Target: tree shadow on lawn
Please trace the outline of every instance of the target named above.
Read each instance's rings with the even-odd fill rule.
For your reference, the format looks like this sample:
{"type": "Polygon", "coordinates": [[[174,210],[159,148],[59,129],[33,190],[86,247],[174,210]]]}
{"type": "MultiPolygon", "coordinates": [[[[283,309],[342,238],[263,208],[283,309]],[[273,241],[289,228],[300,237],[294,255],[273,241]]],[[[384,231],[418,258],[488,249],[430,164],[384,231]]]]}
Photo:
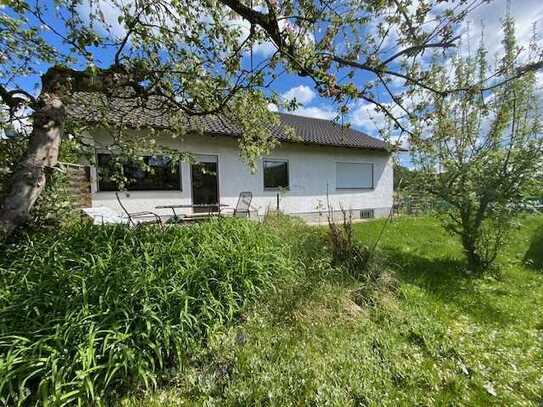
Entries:
{"type": "Polygon", "coordinates": [[[466,265],[463,261],[453,258],[427,258],[415,253],[411,253],[394,248],[387,247],[383,249],[386,258],[386,262],[396,273],[401,282],[414,285],[424,290],[434,298],[445,304],[453,305],[462,313],[468,314],[481,323],[496,323],[502,325],[506,325],[514,321],[503,312],[492,303],[492,296],[508,293],[500,290],[491,293],[482,291],[479,286],[479,279],[465,273],[466,265]]]}
{"type": "MultiPolygon", "coordinates": [[[[459,314],[467,314],[480,323],[506,325],[514,322],[513,318],[502,312],[496,305],[496,295],[507,295],[508,291],[499,289],[490,291],[481,289],[480,285],[481,279],[466,274],[466,263],[459,259],[444,257],[429,258],[417,253],[412,253],[391,247],[385,247],[380,251],[384,258],[382,262],[384,266],[394,271],[401,283],[411,284],[424,290],[432,299],[457,309],[459,314]]],[[[337,270],[330,273],[308,273],[294,284],[290,284],[277,292],[268,301],[270,307],[273,323],[279,325],[292,323],[303,309],[308,306],[318,305],[323,312],[328,307],[333,307],[340,302],[335,296],[349,290],[359,282],[347,273],[337,270]]],[[[450,313],[450,308],[445,311],[450,313]]]]}
{"type": "Polygon", "coordinates": [[[524,257],[524,264],[528,267],[534,270],[543,271],[543,226],[537,229],[533,235],[528,249],[524,257]]]}

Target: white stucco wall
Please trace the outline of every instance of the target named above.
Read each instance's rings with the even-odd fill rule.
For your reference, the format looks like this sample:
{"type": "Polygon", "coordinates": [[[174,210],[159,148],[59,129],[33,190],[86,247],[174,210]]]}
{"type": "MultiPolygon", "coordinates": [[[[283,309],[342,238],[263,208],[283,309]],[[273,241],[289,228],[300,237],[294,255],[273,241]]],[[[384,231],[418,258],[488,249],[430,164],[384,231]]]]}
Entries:
{"type": "MultiPolygon", "coordinates": [[[[327,189],[331,206],[337,210],[341,206],[346,209],[376,209],[376,216],[386,213],[393,203],[393,169],[391,155],[386,153],[343,148],[296,144],[281,144],[269,155],[263,158],[287,159],[289,164],[289,190],[280,194],[280,210],[292,214],[313,214],[326,211],[327,189]],[[336,190],[336,162],[374,163],[374,188],[365,190],[336,190]]],[[[261,158],[256,173],[252,174],[246,163],[241,160],[236,138],[197,135],[184,137],[184,140],[165,138],[159,143],[197,154],[217,155],[219,164],[218,170],[220,202],[234,206],[241,191],[251,191],[253,195],[252,207],[262,217],[268,208],[275,209],[277,192],[264,190],[261,158]]],[[[181,163],[182,191],[129,191],[129,197],[122,198],[129,211],[141,211],[150,210],[162,215],[172,214],[170,210],[156,210],[155,206],[173,204],[191,204],[190,166],[188,163],[181,163]]],[[[119,210],[114,193],[97,191],[97,182],[93,179],[92,196],[93,206],[106,206],[119,210]]],[[[111,141],[106,132],[96,130],[90,133],[96,144],[97,152],[111,141]]]]}

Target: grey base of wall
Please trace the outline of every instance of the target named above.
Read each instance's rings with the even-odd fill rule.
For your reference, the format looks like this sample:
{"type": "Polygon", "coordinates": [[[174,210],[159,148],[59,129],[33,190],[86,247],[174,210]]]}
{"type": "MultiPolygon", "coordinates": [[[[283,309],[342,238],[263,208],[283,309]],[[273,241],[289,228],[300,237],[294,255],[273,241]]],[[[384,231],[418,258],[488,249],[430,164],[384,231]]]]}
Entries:
{"type": "MultiPolygon", "coordinates": [[[[390,207],[386,208],[366,208],[345,210],[347,213],[350,212],[353,220],[373,218],[380,218],[389,216],[391,209],[390,207]],[[373,216],[371,216],[371,212],[373,212],[373,216]]],[[[287,215],[298,217],[309,223],[326,223],[328,215],[327,211],[320,212],[291,213],[287,215]]],[[[332,214],[336,221],[342,221],[342,211],[338,210],[332,212],[332,214]]],[[[252,212],[251,217],[256,220],[252,212]]],[[[263,216],[259,216],[259,218],[263,218],[263,216]]]]}

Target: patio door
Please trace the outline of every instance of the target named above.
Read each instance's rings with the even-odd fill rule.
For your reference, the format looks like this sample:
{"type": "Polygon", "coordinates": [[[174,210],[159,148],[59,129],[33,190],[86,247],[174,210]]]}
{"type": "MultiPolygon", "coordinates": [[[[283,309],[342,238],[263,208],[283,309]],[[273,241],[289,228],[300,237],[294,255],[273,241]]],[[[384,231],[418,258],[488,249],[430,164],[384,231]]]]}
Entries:
{"type": "Polygon", "coordinates": [[[196,155],[195,157],[196,163],[191,165],[192,200],[194,205],[210,205],[206,207],[194,208],[194,212],[208,212],[218,210],[219,197],[218,184],[218,157],[211,155],[196,155]]]}

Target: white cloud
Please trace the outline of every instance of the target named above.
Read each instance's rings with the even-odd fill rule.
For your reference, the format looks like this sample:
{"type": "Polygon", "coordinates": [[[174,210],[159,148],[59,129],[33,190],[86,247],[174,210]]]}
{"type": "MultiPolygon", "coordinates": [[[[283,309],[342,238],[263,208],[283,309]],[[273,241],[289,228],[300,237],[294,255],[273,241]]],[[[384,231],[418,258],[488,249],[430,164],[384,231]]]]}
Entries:
{"type": "Polygon", "coordinates": [[[268,110],[274,112],[278,112],[278,107],[277,105],[273,103],[269,103],[267,106],[268,110]]]}
{"type": "Polygon", "coordinates": [[[275,46],[270,42],[262,42],[264,43],[260,43],[253,46],[253,52],[255,55],[259,55],[263,57],[267,57],[272,55],[276,50],[275,46]]]}
{"type": "Polygon", "coordinates": [[[350,120],[353,126],[359,127],[367,131],[374,130],[376,129],[378,120],[375,116],[376,116],[373,106],[368,103],[362,102],[352,110],[350,120]]]}
{"type": "MultiPolygon", "coordinates": [[[[118,18],[122,15],[122,11],[119,6],[107,0],[99,0],[93,1],[89,0],[85,0],[77,7],[77,11],[83,20],[90,22],[92,18],[92,22],[101,34],[108,34],[117,39],[124,37],[127,31],[124,25],[118,22],[118,18]],[[103,21],[100,20],[103,15],[103,21]]],[[[134,3],[135,2],[129,1],[125,7],[129,10],[133,9],[134,3]]]]}
{"type": "Polygon", "coordinates": [[[294,98],[299,103],[304,105],[311,102],[315,98],[316,94],[310,87],[304,85],[300,85],[290,89],[282,94],[281,93],[281,98],[288,102],[292,101],[294,98]]]}
{"type": "Polygon", "coordinates": [[[321,107],[314,106],[310,107],[305,107],[297,109],[294,113],[298,115],[308,117],[315,118],[319,119],[332,120],[336,117],[337,111],[331,108],[327,107],[321,107]]]}
{"type": "MultiPolygon", "coordinates": [[[[110,35],[118,39],[126,35],[126,27],[117,21],[123,13],[122,7],[131,13],[134,11],[136,0],[127,0],[121,3],[110,0],[84,0],[77,8],[78,13],[88,23],[93,15],[93,22],[100,33],[110,35]],[[102,15],[104,21],[100,21],[102,15]]],[[[227,19],[232,28],[238,28],[240,32],[239,39],[240,44],[247,39],[250,33],[251,25],[247,20],[239,18],[227,19]]],[[[263,57],[271,56],[276,50],[275,46],[269,41],[262,41],[253,45],[252,50],[254,55],[259,55],[263,57]]],[[[166,17],[162,22],[172,29],[178,24],[179,15],[176,19],[170,19],[166,17]]],[[[200,18],[201,23],[211,23],[211,18],[203,14],[200,18]]],[[[154,29],[152,31],[158,34],[158,30],[154,29]]],[[[175,9],[170,10],[175,13],[175,9]]],[[[245,52],[249,53],[248,48],[245,52]]]]}
{"type": "MultiPolygon", "coordinates": [[[[386,128],[387,126],[385,113],[375,111],[375,106],[365,101],[360,100],[358,103],[353,106],[350,116],[350,122],[354,128],[355,127],[370,135],[380,137],[378,132],[386,128]]],[[[404,113],[399,106],[391,102],[392,103],[384,103],[384,105],[406,128],[410,127],[409,123],[402,114],[404,113]]],[[[409,148],[408,135],[397,132],[390,134],[390,139],[386,140],[392,143],[401,145],[404,148],[409,148]]],[[[416,104],[416,100],[411,101],[416,104]]]]}
{"type": "MultiPolygon", "coordinates": [[[[359,100],[351,109],[350,120],[353,125],[364,129],[367,131],[375,131],[383,128],[385,125],[386,116],[384,112],[377,112],[374,105],[363,100],[359,100]]],[[[406,125],[408,125],[404,118],[405,113],[400,106],[393,102],[383,103],[381,104],[392,114],[406,125]]],[[[413,96],[410,100],[410,104],[406,106],[408,110],[418,103],[418,99],[417,96],[413,96]]]]}
{"type": "MultiPolygon", "coordinates": [[[[469,51],[474,52],[479,45],[482,31],[484,34],[485,46],[489,52],[489,62],[493,62],[495,56],[501,56],[503,49],[501,42],[503,38],[502,21],[507,11],[507,0],[494,0],[487,2],[482,2],[463,20],[458,29],[461,39],[458,43],[459,47],[447,49],[442,64],[450,64],[450,55],[458,53],[462,56],[467,56],[469,51]]],[[[540,35],[539,45],[543,46],[541,34],[543,27],[543,2],[539,0],[516,0],[511,2],[512,6],[510,12],[515,21],[518,44],[523,48],[521,55],[521,61],[526,61],[528,57],[528,45],[532,35],[534,22],[540,35]]],[[[384,55],[390,56],[399,50],[395,41],[397,35],[395,26],[391,26],[387,40],[383,44],[384,55]]],[[[451,8],[450,3],[444,2],[433,7],[428,19],[424,26],[426,31],[430,31],[435,26],[437,19],[431,17],[442,13],[446,9],[451,8]]],[[[419,59],[423,66],[431,64],[432,51],[427,51],[419,59]]],[[[413,0],[407,8],[409,12],[414,12],[421,3],[421,0],[413,0]]],[[[400,81],[394,80],[393,87],[401,85],[400,81]]]]}
{"type": "MultiPolygon", "coordinates": [[[[462,41],[460,53],[465,56],[470,48],[473,53],[479,45],[482,32],[484,36],[484,42],[489,54],[489,60],[492,61],[496,55],[500,57],[503,52],[503,47],[502,43],[503,37],[502,21],[507,12],[507,4],[506,0],[495,0],[493,2],[480,6],[463,21],[461,29],[462,37],[462,41]]],[[[525,61],[528,56],[528,46],[532,36],[534,22],[539,33],[543,27],[543,3],[539,0],[515,0],[510,11],[515,23],[517,42],[524,49],[519,57],[525,61]]],[[[539,43],[543,46],[540,35],[539,43]]]]}
{"type": "Polygon", "coordinates": [[[312,106],[306,106],[309,104],[315,99],[317,95],[315,91],[308,86],[304,85],[300,85],[291,88],[279,96],[283,103],[287,103],[295,99],[299,103],[302,105],[292,113],[297,115],[319,119],[332,120],[337,116],[337,110],[330,105],[312,106]]]}

